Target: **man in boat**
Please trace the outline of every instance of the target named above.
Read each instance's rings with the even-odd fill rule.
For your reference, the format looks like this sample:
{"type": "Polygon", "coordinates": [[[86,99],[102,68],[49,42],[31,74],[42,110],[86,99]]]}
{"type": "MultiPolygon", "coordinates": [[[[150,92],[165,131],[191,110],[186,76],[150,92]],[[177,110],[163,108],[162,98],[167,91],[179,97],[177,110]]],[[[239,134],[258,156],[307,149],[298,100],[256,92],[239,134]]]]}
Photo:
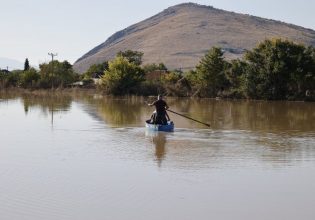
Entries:
{"type": "Polygon", "coordinates": [[[147,105],[151,106],[155,106],[156,110],[151,117],[151,121],[152,120],[154,124],[167,124],[167,120],[168,122],[170,119],[166,111],[169,107],[167,104],[163,99],[162,95],[158,95],[158,99],[152,103],[147,105]]]}

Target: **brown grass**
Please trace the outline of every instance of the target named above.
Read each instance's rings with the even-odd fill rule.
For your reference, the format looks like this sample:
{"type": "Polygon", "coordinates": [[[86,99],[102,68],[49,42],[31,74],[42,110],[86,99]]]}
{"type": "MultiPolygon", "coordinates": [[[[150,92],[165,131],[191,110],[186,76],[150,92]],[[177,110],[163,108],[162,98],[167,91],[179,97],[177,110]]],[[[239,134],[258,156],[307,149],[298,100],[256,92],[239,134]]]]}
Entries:
{"type": "Polygon", "coordinates": [[[77,71],[82,72],[86,70],[90,65],[108,60],[113,59],[117,52],[129,49],[133,50],[142,51],[144,55],[143,59],[144,63],[157,63],[164,62],[169,69],[179,69],[186,70],[194,68],[206,51],[215,45],[227,49],[225,55],[228,59],[241,57],[242,53],[232,51],[244,51],[244,49],[251,49],[259,43],[267,38],[272,38],[279,37],[302,43],[309,45],[315,45],[315,31],[297,26],[277,21],[242,14],[234,13],[193,4],[183,4],[181,5],[172,7],[165,11],[153,17],[138,23],[129,27],[123,31],[112,36],[111,40],[90,51],[83,59],[75,63],[74,67],[77,71]]]}

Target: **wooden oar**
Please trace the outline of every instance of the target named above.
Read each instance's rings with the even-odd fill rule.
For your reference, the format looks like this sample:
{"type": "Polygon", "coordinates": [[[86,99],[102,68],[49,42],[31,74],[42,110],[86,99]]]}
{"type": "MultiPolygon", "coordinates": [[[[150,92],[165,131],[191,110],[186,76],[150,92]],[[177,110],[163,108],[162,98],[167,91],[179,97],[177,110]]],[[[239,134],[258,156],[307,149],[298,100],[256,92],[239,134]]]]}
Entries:
{"type": "Polygon", "coordinates": [[[171,112],[178,115],[186,118],[194,121],[200,123],[209,127],[210,127],[210,124],[205,123],[197,120],[189,117],[181,114],[168,109],[167,111],[171,112]]]}

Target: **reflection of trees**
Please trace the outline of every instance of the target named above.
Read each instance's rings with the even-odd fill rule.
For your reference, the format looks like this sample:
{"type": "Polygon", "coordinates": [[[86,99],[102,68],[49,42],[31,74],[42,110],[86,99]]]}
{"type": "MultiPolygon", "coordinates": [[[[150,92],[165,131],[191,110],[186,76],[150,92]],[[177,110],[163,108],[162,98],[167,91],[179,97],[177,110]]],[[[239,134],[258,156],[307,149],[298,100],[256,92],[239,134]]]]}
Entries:
{"type": "Polygon", "coordinates": [[[70,108],[72,100],[71,96],[63,94],[58,93],[40,92],[22,92],[17,90],[14,90],[10,91],[0,91],[0,99],[8,100],[13,99],[20,99],[23,101],[25,113],[29,113],[28,112],[30,108],[34,108],[39,109],[44,113],[55,111],[66,111],[70,108]]]}
{"type": "Polygon", "coordinates": [[[238,101],[206,99],[196,100],[185,100],[177,102],[170,106],[178,112],[186,114],[191,117],[199,119],[199,120],[211,123],[212,128],[217,129],[235,129],[261,131],[270,131],[279,132],[291,130],[306,131],[315,131],[315,103],[291,102],[278,102],[256,101],[246,101],[238,100],[238,101]]]}
{"type": "MultiPolygon", "coordinates": [[[[238,135],[241,140],[238,147],[233,146],[233,150],[239,149],[232,154],[239,153],[238,157],[243,157],[245,147],[254,153],[253,158],[256,157],[273,164],[280,164],[293,162],[300,158],[310,154],[314,150],[309,147],[314,138],[315,124],[315,103],[293,102],[283,102],[232,100],[199,99],[189,100],[175,100],[170,106],[174,110],[201,121],[210,122],[213,131],[220,130],[230,131],[232,135],[240,130],[246,130],[238,135]]],[[[219,149],[219,154],[225,154],[229,155],[229,152],[224,152],[226,137],[216,137],[220,139],[218,144],[222,144],[219,149]]],[[[176,120],[185,122],[187,126],[199,126],[196,123],[190,124],[189,120],[176,118],[176,120]]],[[[211,134],[208,141],[212,141],[214,137],[211,134]]]]}
{"type": "MultiPolygon", "coordinates": [[[[261,160],[266,163],[279,165],[296,161],[300,161],[308,157],[314,159],[314,149],[313,145],[315,126],[315,103],[289,102],[245,101],[240,100],[188,99],[167,98],[168,105],[174,110],[205,122],[210,122],[213,130],[181,130],[172,134],[172,138],[166,140],[165,133],[159,133],[151,138],[155,148],[154,157],[160,167],[162,162],[175,162],[180,166],[204,166],[218,163],[227,164],[235,158],[242,158],[246,160],[261,160]],[[168,161],[164,161],[167,154],[168,161]]],[[[143,123],[143,116],[153,111],[144,104],[144,99],[140,97],[125,97],[121,98],[107,97],[95,98],[91,95],[74,95],[70,96],[57,94],[31,94],[27,95],[23,94],[5,93],[0,93],[0,98],[6,100],[20,98],[23,102],[26,114],[31,108],[40,109],[44,114],[56,111],[65,111],[69,109],[73,99],[83,104],[79,110],[85,109],[90,115],[95,114],[100,120],[113,125],[125,126],[143,123]]],[[[179,124],[181,120],[185,122],[185,128],[190,128],[199,124],[193,123],[186,119],[169,115],[174,117],[175,125],[179,124]]]]}
{"type": "Polygon", "coordinates": [[[70,96],[62,95],[47,94],[43,95],[23,95],[21,96],[22,100],[23,100],[25,113],[28,113],[29,109],[32,108],[40,109],[43,113],[52,112],[65,111],[69,110],[71,106],[72,99],[70,96]]]}
{"type": "Polygon", "coordinates": [[[231,114],[230,121],[232,127],[239,126],[242,128],[252,130],[261,130],[277,132],[281,132],[290,130],[307,131],[311,131],[315,129],[315,123],[311,123],[315,121],[315,115],[314,113],[315,105],[308,103],[279,102],[278,102],[239,102],[231,108],[231,114]]]}
{"type": "Polygon", "coordinates": [[[98,116],[102,118],[105,122],[114,125],[127,125],[134,124],[142,120],[142,114],[145,107],[144,103],[143,98],[139,97],[128,97],[124,98],[106,97],[101,99],[85,99],[96,109],[98,116]]]}
{"type": "MultiPolygon", "coordinates": [[[[302,132],[315,130],[315,103],[293,102],[250,101],[242,100],[235,100],[196,99],[178,98],[167,98],[167,101],[172,110],[211,124],[212,129],[232,129],[256,131],[267,131],[278,132],[297,131],[302,132]]],[[[39,108],[44,112],[48,112],[61,110],[66,110],[70,108],[72,97],[80,102],[88,103],[90,108],[89,111],[92,111],[109,124],[118,125],[131,125],[143,123],[143,117],[148,116],[153,109],[146,106],[143,97],[106,97],[95,99],[92,95],[71,96],[56,94],[23,94],[15,92],[2,92],[0,94],[0,98],[5,99],[15,99],[21,97],[24,103],[25,112],[28,112],[29,108],[39,108]]],[[[180,117],[170,114],[171,117],[175,120],[175,124],[187,127],[203,126],[180,117]]]]}
{"type": "Polygon", "coordinates": [[[19,97],[19,94],[14,92],[9,92],[6,90],[0,90],[0,99],[6,100],[15,99],[19,97]]]}

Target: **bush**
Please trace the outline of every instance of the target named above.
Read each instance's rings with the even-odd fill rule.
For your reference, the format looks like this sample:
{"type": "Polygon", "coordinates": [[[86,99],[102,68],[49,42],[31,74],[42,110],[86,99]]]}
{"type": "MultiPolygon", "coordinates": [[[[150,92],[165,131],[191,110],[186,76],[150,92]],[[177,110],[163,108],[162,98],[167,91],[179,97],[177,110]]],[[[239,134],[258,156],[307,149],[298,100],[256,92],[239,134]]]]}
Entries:
{"type": "Polygon", "coordinates": [[[252,98],[271,99],[287,99],[290,97],[304,97],[307,90],[311,89],[315,82],[314,80],[315,70],[315,62],[312,56],[313,53],[311,49],[299,44],[290,41],[278,39],[266,40],[251,51],[247,52],[245,56],[245,60],[248,64],[245,73],[245,90],[248,96],[252,98]]]}
{"type": "Polygon", "coordinates": [[[144,73],[142,69],[137,65],[128,61],[128,59],[121,56],[117,56],[113,61],[109,62],[109,67],[102,78],[102,84],[106,92],[111,94],[118,95],[130,94],[136,86],[138,86],[144,79],[144,73]]]}
{"type": "Polygon", "coordinates": [[[40,77],[39,73],[34,68],[30,68],[22,73],[20,79],[20,86],[24,88],[29,88],[36,87],[38,80],[39,82],[40,77]]]}
{"type": "Polygon", "coordinates": [[[200,64],[196,66],[195,85],[198,89],[199,93],[204,96],[216,97],[218,92],[224,87],[226,86],[227,82],[226,76],[224,71],[228,63],[223,59],[223,53],[220,48],[214,47],[201,59],[200,64]]]}

